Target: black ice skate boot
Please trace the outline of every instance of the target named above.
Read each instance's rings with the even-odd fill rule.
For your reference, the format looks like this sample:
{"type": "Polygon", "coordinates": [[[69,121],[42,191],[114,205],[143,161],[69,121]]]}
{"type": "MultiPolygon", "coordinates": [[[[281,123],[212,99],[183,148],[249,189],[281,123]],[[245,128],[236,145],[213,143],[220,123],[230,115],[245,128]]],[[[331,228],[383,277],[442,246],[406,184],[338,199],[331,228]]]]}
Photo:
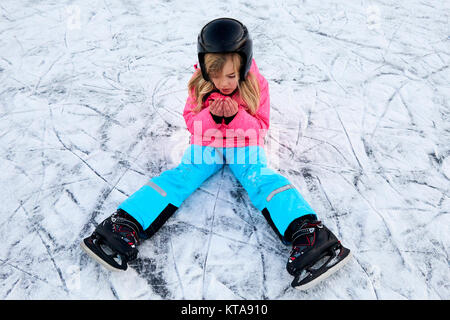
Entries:
{"type": "Polygon", "coordinates": [[[84,239],[81,244],[83,250],[98,262],[108,269],[113,271],[126,270],[129,262],[137,258],[138,251],[136,248],[140,243],[140,236],[143,231],[141,226],[136,220],[123,210],[119,210],[99,224],[91,236],[84,239]]]}
{"type": "Polygon", "coordinates": [[[321,222],[314,219],[307,219],[316,216],[309,216],[305,219],[300,218],[296,220],[289,226],[288,231],[289,238],[292,239],[293,248],[287,263],[287,271],[295,277],[291,284],[295,289],[305,290],[310,288],[340,269],[349,260],[351,256],[350,250],[344,247],[332,232],[325,226],[321,222]]]}

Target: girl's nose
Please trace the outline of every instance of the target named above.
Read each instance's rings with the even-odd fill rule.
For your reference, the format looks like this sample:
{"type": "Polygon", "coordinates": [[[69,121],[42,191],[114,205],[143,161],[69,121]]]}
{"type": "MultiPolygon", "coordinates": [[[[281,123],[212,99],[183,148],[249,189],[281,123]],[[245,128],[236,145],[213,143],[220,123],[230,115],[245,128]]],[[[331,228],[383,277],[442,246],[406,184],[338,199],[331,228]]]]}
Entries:
{"type": "Polygon", "coordinates": [[[229,81],[227,79],[223,79],[225,80],[222,80],[221,85],[222,88],[228,88],[229,86],[229,81]]]}

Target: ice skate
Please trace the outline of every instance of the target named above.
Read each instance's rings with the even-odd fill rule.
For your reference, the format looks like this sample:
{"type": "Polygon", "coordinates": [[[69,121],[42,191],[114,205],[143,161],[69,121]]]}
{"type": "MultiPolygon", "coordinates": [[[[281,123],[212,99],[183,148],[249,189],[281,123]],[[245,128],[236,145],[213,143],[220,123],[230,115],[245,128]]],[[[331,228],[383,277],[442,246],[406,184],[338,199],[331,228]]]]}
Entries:
{"type": "Polygon", "coordinates": [[[292,236],[293,240],[293,247],[287,265],[287,271],[295,277],[291,284],[295,289],[304,290],[311,288],[338,270],[348,262],[351,256],[350,250],[344,247],[332,232],[319,221],[304,220],[296,229],[292,236]]]}
{"type": "Polygon", "coordinates": [[[139,251],[135,247],[140,244],[140,239],[139,235],[142,230],[140,226],[132,217],[122,210],[119,210],[111,216],[103,221],[95,230],[92,235],[84,239],[81,243],[81,248],[90,256],[102,265],[108,269],[114,271],[126,270],[128,266],[128,262],[135,260],[139,251]]]}

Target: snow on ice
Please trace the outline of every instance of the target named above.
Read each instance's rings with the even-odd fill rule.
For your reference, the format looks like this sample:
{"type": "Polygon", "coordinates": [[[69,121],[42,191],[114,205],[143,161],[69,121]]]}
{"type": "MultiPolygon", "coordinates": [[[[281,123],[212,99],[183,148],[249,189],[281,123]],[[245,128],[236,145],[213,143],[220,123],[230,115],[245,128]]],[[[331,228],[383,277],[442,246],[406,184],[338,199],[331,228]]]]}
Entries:
{"type": "Polygon", "coordinates": [[[449,1],[301,1],[297,0],[223,1],[44,1],[34,2],[5,0],[0,3],[0,227],[0,299],[396,299],[449,299],[450,196],[449,21],[449,1]],[[79,241],[90,234],[123,200],[156,175],[177,165],[189,140],[182,113],[187,93],[186,86],[196,62],[196,37],[204,23],[221,16],[234,17],[246,24],[254,39],[254,56],[271,89],[271,127],[265,144],[270,166],[286,176],[300,191],[328,227],[353,251],[353,258],[343,269],[313,289],[303,292],[290,288],[291,276],[284,270],[290,248],[282,244],[226,166],[199,188],[153,238],[141,245],[139,258],[126,273],[110,273],[80,251],[79,241]]]}

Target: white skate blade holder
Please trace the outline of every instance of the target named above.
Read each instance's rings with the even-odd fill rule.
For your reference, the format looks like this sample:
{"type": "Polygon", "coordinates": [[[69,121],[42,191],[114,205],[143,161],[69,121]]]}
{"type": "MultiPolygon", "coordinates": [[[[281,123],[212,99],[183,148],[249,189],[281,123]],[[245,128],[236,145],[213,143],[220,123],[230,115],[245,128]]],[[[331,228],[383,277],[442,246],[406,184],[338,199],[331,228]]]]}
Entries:
{"type": "Polygon", "coordinates": [[[111,271],[117,272],[124,271],[124,270],[116,268],[115,268],[106,262],[93,252],[84,242],[85,241],[81,241],[80,246],[83,250],[84,251],[92,258],[107,269],[111,271]]]}
{"type": "Polygon", "coordinates": [[[294,288],[298,290],[304,291],[309,289],[313,287],[333,274],[337,271],[341,269],[351,258],[352,256],[352,252],[350,251],[348,255],[337,264],[333,267],[316,278],[309,282],[303,285],[295,286],[294,288]]]}

